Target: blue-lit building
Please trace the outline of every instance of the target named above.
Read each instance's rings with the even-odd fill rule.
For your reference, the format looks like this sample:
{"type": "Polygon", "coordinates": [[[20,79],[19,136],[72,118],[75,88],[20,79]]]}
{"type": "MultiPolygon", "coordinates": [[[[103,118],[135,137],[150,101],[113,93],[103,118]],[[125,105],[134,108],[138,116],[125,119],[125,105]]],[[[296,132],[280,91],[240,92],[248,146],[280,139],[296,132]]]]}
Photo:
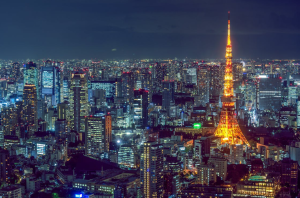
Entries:
{"type": "Polygon", "coordinates": [[[41,68],[41,85],[42,91],[41,89],[42,98],[44,98],[46,102],[50,105],[56,106],[58,103],[63,102],[59,100],[61,99],[60,94],[62,93],[61,88],[62,90],[61,81],[61,75],[62,75],[59,68],[58,67],[50,66],[46,66],[41,68]]]}
{"type": "Polygon", "coordinates": [[[106,98],[109,102],[109,100],[113,100],[115,96],[116,82],[114,81],[91,81],[91,89],[94,90],[100,89],[105,90],[106,96],[106,98]]]}

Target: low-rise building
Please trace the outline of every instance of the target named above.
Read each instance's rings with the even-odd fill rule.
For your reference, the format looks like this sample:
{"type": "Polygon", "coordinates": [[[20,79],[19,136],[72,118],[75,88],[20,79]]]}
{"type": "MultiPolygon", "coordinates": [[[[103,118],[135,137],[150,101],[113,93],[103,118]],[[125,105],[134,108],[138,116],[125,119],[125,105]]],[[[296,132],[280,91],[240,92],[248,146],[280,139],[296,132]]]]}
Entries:
{"type": "Polygon", "coordinates": [[[5,198],[22,198],[22,191],[21,187],[17,186],[9,186],[5,187],[1,189],[0,190],[0,197],[5,198]]]}

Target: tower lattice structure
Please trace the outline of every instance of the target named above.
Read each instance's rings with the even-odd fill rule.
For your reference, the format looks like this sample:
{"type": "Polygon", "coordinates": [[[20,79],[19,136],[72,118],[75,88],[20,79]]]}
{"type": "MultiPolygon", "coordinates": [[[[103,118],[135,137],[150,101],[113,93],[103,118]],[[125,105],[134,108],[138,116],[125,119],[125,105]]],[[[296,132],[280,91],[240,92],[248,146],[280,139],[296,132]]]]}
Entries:
{"type": "Polygon", "coordinates": [[[215,136],[220,137],[221,139],[221,143],[226,143],[231,145],[234,144],[245,144],[249,147],[249,143],[243,134],[239,126],[236,118],[235,107],[235,100],[233,88],[233,83],[232,60],[232,48],[230,34],[230,12],[228,12],[228,35],[225,59],[226,57],[226,63],[224,79],[224,92],[221,100],[222,102],[222,108],[220,116],[220,121],[218,126],[215,132],[215,136]]]}

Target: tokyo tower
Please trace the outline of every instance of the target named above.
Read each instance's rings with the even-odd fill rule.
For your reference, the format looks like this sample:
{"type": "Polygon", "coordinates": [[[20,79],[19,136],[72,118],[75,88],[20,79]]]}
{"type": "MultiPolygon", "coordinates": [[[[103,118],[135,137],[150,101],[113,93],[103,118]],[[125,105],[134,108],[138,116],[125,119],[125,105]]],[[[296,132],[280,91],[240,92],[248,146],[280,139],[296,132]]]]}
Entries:
{"type": "Polygon", "coordinates": [[[222,103],[222,108],[220,116],[220,121],[218,126],[215,132],[215,136],[221,138],[221,142],[222,144],[226,143],[231,145],[236,144],[245,144],[248,146],[250,146],[248,142],[242,132],[239,126],[236,118],[235,109],[235,99],[233,89],[233,84],[232,61],[232,48],[230,34],[230,12],[228,12],[228,37],[226,49],[226,53],[225,57],[226,59],[226,63],[224,79],[224,91],[223,95],[221,99],[222,103]]]}

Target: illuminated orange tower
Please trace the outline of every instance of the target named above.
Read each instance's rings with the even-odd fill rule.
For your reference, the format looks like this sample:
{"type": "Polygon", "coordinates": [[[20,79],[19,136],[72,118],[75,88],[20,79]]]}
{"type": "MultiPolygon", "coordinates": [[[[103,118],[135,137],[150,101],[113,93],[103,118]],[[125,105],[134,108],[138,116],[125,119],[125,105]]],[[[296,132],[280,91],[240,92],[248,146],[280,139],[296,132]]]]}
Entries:
{"type": "Polygon", "coordinates": [[[226,64],[224,80],[224,91],[223,95],[221,99],[222,103],[222,110],[220,116],[220,121],[218,126],[215,132],[215,136],[221,137],[221,143],[226,143],[231,145],[234,144],[245,144],[248,146],[250,146],[248,142],[242,132],[239,126],[236,118],[235,109],[235,99],[233,89],[233,85],[232,62],[232,48],[230,36],[230,12],[228,12],[228,37],[226,49],[226,54],[225,56],[226,60],[226,64]]]}

